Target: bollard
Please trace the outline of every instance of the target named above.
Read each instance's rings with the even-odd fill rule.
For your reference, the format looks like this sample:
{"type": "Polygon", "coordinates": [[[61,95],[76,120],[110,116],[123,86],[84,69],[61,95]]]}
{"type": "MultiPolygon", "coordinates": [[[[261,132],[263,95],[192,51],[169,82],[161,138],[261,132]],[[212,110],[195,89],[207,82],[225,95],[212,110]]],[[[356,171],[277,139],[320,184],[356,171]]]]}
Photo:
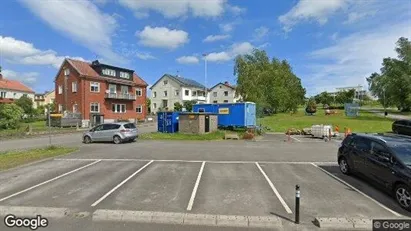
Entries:
{"type": "Polygon", "coordinates": [[[299,224],[300,216],[300,187],[299,185],[296,185],[296,190],[295,207],[295,223],[298,224],[299,224]]]}
{"type": "Polygon", "coordinates": [[[292,142],[291,141],[290,129],[289,128],[287,133],[288,135],[288,142],[292,142]]]}

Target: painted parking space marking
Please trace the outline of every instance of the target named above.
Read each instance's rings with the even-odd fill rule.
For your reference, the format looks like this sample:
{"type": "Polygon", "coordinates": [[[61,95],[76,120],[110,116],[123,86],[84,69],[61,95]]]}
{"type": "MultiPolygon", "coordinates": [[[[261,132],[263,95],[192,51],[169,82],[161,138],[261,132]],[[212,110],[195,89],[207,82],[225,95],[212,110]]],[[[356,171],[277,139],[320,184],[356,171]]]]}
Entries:
{"type": "Polygon", "coordinates": [[[329,176],[343,184],[355,191],[372,201],[384,209],[396,216],[401,217],[402,215],[394,211],[377,201],[373,198],[364,193],[360,190],[348,183],[340,178],[336,176],[324,169],[318,166],[317,164],[313,163],[312,164],[313,166],[319,169],[325,173],[329,176]]]}
{"type": "Polygon", "coordinates": [[[290,136],[292,139],[298,142],[302,142],[302,141],[294,136],[290,136]]]}
{"type": "Polygon", "coordinates": [[[38,184],[30,187],[18,192],[8,196],[0,199],[0,202],[4,201],[8,199],[16,196],[26,192],[34,189],[41,186],[54,181],[71,174],[81,170],[85,168],[89,167],[100,162],[102,160],[97,160],[91,163],[73,170],[65,173],[53,178],[38,184]]]}
{"type": "Polygon", "coordinates": [[[153,162],[153,160],[152,160],[145,165],[139,169],[131,175],[116,186],[104,195],[99,199],[92,204],[91,206],[94,207],[97,205],[106,198],[119,188],[136,175],[143,170],[153,162]]]}
{"type": "Polygon", "coordinates": [[[191,211],[194,201],[197,191],[201,178],[204,168],[206,162],[204,162],[206,161],[202,162],[201,168],[200,168],[198,176],[192,192],[187,208],[188,211],[191,211]]]}
{"type": "Polygon", "coordinates": [[[274,193],[277,197],[283,206],[287,213],[291,214],[292,212],[292,211],[281,196],[276,188],[259,164],[258,162],[255,162],[256,165],[266,180],[270,186],[274,193]]]}

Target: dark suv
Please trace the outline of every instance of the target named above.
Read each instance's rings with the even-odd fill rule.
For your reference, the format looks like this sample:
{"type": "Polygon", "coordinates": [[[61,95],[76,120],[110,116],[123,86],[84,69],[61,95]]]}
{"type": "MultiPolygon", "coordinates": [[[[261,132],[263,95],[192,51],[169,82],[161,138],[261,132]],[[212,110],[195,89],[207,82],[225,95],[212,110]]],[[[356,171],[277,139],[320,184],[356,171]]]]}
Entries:
{"type": "Polygon", "coordinates": [[[353,134],[346,137],[342,143],[338,151],[338,161],[340,170],[343,174],[360,173],[366,177],[371,179],[390,191],[393,195],[401,207],[411,212],[411,137],[396,135],[390,135],[380,134],[376,135],[364,134],[353,134]]]}
{"type": "Polygon", "coordinates": [[[411,136],[411,120],[396,120],[392,125],[392,130],[394,133],[407,135],[411,136]]]}

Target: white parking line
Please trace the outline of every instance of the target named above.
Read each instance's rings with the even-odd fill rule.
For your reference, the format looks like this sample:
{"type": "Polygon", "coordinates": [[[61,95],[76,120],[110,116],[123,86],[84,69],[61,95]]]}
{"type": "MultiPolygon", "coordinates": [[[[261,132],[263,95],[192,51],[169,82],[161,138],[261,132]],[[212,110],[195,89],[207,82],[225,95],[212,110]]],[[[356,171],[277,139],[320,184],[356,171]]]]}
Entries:
{"type": "Polygon", "coordinates": [[[281,196],[278,191],[273,184],[264,171],[261,167],[258,162],[255,162],[256,165],[267,181],[274,193],[277,197],[283,206],[287,213],[291,214],[292,212],[292,211],[281,196]]]}
{"type": "Polygon", "coordinates": [[[194,201],[196,194],[201,178],[204,168],[206,162],[204,161],[203,160],[201,167],[199,171],[198,176],[193,189],[189,202],[187,208],[188,211],[191,211],[194,201]]]}
{"type": "MultiPolygon", "coordinates": [[[[258,163],[269,164],[296,164],[309,165],[313,163],[320,164],[332,165],[336,165],[338,163],[335,161],[316,162],[300,161],[261,161],[255,160],[245,161],[227,161],[223,160],[219,161],[207,160],[155,160],[153,161],[160,162],[172,162],[193,163],[200,163],[204,162],[216,164],[255,164],[256,161],[260,162],[258,163]]],[[[60,161],[93,161],[97,160],[106,161],[120,161],[118,162],[124,161],[128,162],[132,161],[137,162],[145,162],[150,161],[152,160],[144,159],[57,159],[57,158],[53,160],[60,161]]]]}
{"type": "Polygon", "coordinates": [[[301,140],[296,138],[297,137],[291,136],[290,137],[298,142],[301,142],[301,140]]]}
{"type": "Polygon", "coordinates": [[[97,160],[91,163],[73,170],[65,173],[56,177],[43,182],[28,188],[13,194],[6,197],[0,199],[0,203],[1,202],[8,199],[18,195],[36,188],[41,186],[43,185],[59,179],[63,177],[76,172],[93,165],[101,161],[102,160],[97,160]]]}
{"type": "Polygon", "coordinates": [[[112,189],[99,199],[90,206],[93,207],[97,205],[111,194],[120,187],[137,174],[143,170],[154,161],[152,160],[146,164],[135,172],[112,189]]]}
{"type": "Polygon", "coordinates": [[[336,176],[324,169],[320,167],[314,163],[312,163],[313,166],[319,169],[336,180],[345,185],[349,187],[359,193],[365,197],[369,199],[378,205],[396,216],[397,216],[401,217],[402,215],[392,210],[374,199],[361,191],[355,187],[351,185],[345,181],[336,176]]]}

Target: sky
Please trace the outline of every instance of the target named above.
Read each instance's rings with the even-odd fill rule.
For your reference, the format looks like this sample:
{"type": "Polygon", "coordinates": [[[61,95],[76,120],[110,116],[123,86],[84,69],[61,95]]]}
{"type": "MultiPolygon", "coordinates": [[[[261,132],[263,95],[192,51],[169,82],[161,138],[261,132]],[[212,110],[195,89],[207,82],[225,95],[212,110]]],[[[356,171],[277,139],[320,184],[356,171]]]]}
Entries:
{"type": "Polygon", "coordinates": [[[278,0],[274,1],[264,0],[73,0],[3,0],[0,4],[0,63],[4,77],[21,81],[39,93],[54,89],[54,79],[61,64],[65,57],[87,61],[99,60],[105,63],[132,69],[150,85],[154,83],[165,73],[174,74],[193,79],[210,87],[220,82],[227,81],[235,85],[234,66],[234,57],[249,53],[255,48],[265,50],[270,57],[288,61],[306,89],[308,97],[323,91],[334,91],[336,87],[363,85],[367,87],[365,78],[374,72],[379,72],[383,57],[395,57],[395,43],[399,37],[411,38],[411,0],[278,0]],[[203,54],[207,54],[207,78],[205,78],[205,62],[203,54]]]}

